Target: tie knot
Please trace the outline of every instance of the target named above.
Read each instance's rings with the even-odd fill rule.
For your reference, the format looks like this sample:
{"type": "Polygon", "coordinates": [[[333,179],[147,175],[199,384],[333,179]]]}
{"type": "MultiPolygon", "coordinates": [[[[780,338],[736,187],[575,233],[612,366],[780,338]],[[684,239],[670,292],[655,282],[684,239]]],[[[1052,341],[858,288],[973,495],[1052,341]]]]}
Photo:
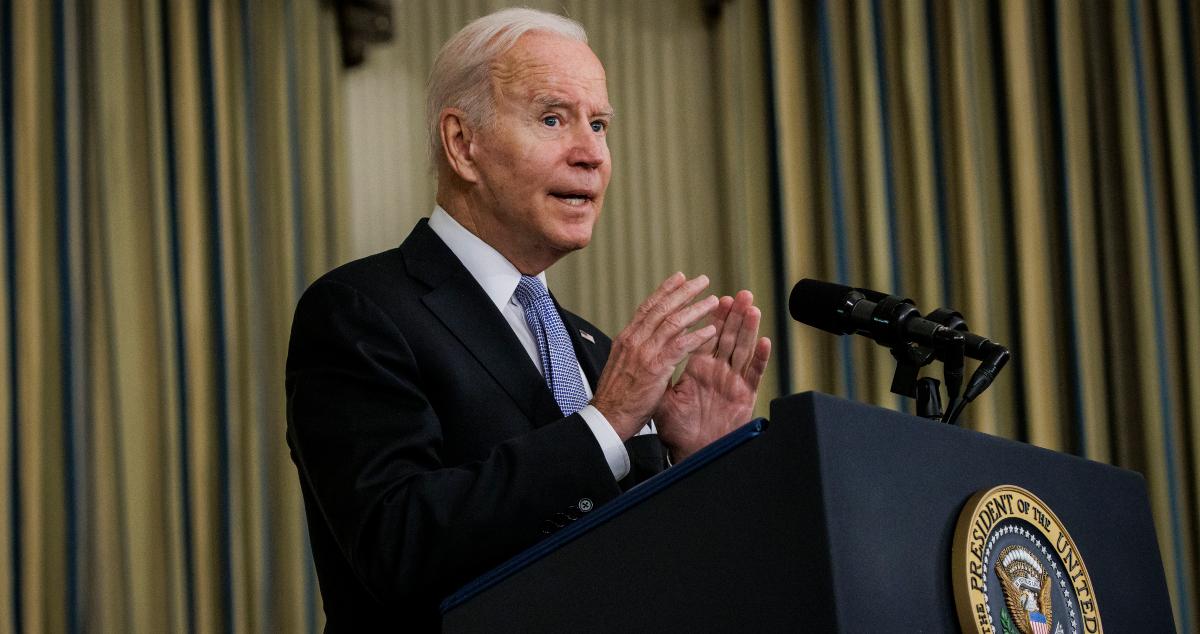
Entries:
{"type": "Polygon", "coordinates": [[[516,289],[515,294],[518,301],[523,307],[532,307],[540,300],[548,296],[548,291],[539,278],[532,276],[527,276],[523,275],[516,289]]]}

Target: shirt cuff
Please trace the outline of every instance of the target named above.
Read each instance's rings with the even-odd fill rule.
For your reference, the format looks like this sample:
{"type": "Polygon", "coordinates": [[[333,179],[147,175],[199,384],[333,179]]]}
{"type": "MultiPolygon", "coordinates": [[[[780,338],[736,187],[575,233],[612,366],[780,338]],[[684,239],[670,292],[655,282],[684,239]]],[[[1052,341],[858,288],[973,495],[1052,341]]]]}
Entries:
{"type": "Polygon", "coordinates": [[[629,473],[631,467],[628,452],[619,436],[601,412],[594,406],[588,405],[578,411],[592,432],[600,446],[615,480],[620,481],[629,473]]]}

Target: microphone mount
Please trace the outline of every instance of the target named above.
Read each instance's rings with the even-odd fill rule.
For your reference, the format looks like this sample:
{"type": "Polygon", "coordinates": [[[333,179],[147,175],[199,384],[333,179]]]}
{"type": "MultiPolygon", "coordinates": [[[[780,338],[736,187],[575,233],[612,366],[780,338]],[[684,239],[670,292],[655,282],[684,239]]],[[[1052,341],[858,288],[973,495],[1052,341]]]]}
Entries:
{"type": "Polygon", "coordinates": [[[897,364],[891,387],[892,393],[916,399],[919,416],[943,421],[938,380],[929,377],[919,378],[920,369],[936,360],[943,363],[947,400],[945,422],[953,424],[967,404],[980,395],[993,381],[1010,357],[1008,350],[993,341],[969,332],[963,316],[956,311],[940,308],[923,317],[912,300],[861,288],[854,288],[805,278],[794,286],[789,302],[791,315],[799,322],[839,335],[860,334],[888,347],[897,364]],[[965,361],[967,356],[981,363],[962,392],[965,361]]]}

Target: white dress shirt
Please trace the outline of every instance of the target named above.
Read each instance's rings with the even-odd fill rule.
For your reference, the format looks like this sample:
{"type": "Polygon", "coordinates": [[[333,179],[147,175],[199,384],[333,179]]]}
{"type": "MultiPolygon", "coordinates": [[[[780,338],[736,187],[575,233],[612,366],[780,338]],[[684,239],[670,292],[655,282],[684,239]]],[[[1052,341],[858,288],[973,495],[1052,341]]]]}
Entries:
{"type": "MultiPolygon", "coordinates": [[[[525,320],[524,310],[514,295],[522,275],[502,254],[457,222],[439,204],[430,216],[429,226],[460,260],[502,314],[539,371],[544,374],[535,336],[525,320]]],[[[589,404],[578,412],[587,424],[600,446],[615,479],[620,480],[630,471],[629,455],[618,435],[601,412],[589,404]]],[[[593,393],[581,367],[577,367],[583,380],[583,386],[590,400],[593,393]]],[[[638,433],[654,433],[653,422],[638,433]]],[[[536,276],[546,285],[545,271],[536,276]]]]}

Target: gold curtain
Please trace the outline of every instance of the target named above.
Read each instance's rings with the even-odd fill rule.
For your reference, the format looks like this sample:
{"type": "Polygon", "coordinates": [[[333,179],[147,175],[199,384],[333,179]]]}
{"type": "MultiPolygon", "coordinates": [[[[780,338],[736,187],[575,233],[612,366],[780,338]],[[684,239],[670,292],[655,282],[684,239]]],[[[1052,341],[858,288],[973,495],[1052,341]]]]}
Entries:
{"type": "Polygon", "coordinates": [[[0,3],[0,190],[3,194],[0,255],[0,545],[0,632],[315,631],[321,627],[320,604],[306,539],[299,491],[284,441],[282,370],[292,309],[300,289],[339,260],[341,236],[333,217],[341,202],[337,41],[330,10],[317,1],[18,0],[0,3]]]}
{"type": "MultiPolygon", "coordinates": [[[[1185,0],[1098,2],[815,2],[772,0],[768,4],[779,169],[787,278],[815,277],[911,296],[926,310],[945,305],[963,311],[972,330],[1009,345],[1014,359],[989,392],[966,411],[967,426],[1145,473],[1177,622],[1182,631],[1195,631],[1200,433],[1200,256],[1198,222],[1200,11],[1185,0]]],[[[852,342],[793,326],[788,332],[793,389],[818,389],[894,408],[899,402],[889,391],[893,360],[870,342],[852,342]]]]}

